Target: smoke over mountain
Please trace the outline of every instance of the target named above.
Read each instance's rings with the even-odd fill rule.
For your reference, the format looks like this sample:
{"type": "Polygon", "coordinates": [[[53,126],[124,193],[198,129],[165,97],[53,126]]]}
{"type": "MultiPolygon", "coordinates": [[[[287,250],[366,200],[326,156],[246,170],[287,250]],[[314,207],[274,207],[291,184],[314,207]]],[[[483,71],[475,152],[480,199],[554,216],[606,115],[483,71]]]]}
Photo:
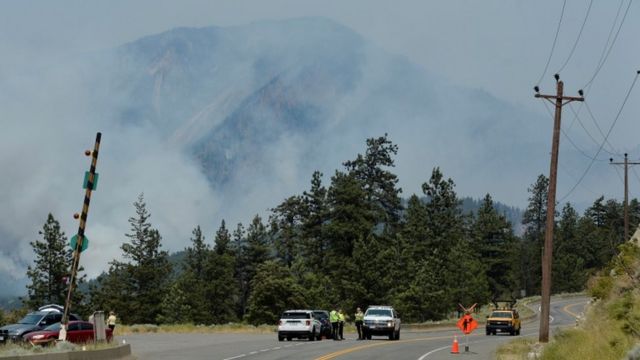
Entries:
{"type": "Polygon", "coordinates": [[[153,225],[160,230],[166,248],[177,251],[187,246],[192,229],[200,224],[210,240],[223,217],[231,225],[247,221],[256,213],[262,214],[286,197],[306,190],[313,170],[323,171],[326,183],[342,162],[363,151],[366,138],[385,134],[400,147],[395,168],[406,196],[417,193],[435,165],[458,184],[458,193],[478,197],[488,193],[504,203],[521,205],[527,200],[526,188],[546,167],[546,130],[546,122],[483,91],[456,87],[401,58],[384,52],[351,30],[326,19],[307,18],[273,22],[261,22],[239,27],[178,28],[111,49],[49,62],[35,68],[24,67],[0,78],[0,106],[3,110],[0,162],[4,174],[0,179],[0,270],[23,287],[25,268],[33,259],[29,241],[35,241],[49,211],[60,221],[70,238],[77,226],[71,215],[82,207],[82,177],[90,162],[81,152],[92,147],[96,131],[104,133],[99,162],[100,184],[93,197],[87,231],[91,244],[81,260],[90,277],[107,268],[107,263],[119,255],[137,194],[144,192],[153,225]]]}

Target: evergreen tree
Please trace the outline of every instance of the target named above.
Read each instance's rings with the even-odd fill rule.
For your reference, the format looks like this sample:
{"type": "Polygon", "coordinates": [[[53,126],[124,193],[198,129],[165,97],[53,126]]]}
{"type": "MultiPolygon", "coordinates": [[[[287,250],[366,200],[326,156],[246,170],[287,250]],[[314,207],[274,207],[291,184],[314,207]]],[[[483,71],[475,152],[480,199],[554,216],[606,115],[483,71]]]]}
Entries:
{"type": "Polygon", "coordinates": [[[525,227],[525,231],[521,248],[521,283],[523,288],[528,296],[540,293],[542,248],[546,224],[548,188],[549,180],[544,175],[539,175],[536,181],[528,190],[530,194],[528,206],[524,213],[522,222],[525,227]]]}
{"type": "Polygon", "coordinates": [[[570,203],[566,203],[562,210],[561,216],[556,233],[556,238],[554,242],[554,246],[552,272],[552,292],[556,293],[567,292],[575,292],[583,290],[587,279],[587,275],[585,267],[586,260],[583,256],[584,249],[581,243],[583,239],[579,239],[578,230],[579,216],[570,203]]]}
{"type": "Polygon", "coordinates": [[[455,184],[451,178],[445,180],[441,170],[437,167],[433,169],[429,182],[422,184],[423,193],[427,196],[428,200],[425,206],[427,227],[432,238],[430,241],[431,248],[438,251],[441,254],[446,254],[462,237],[464,233],[462,215],[460,207],[460,203],[454,190],[455,184]]]}
{"type": "MultiPolygon", "coordinates": [[[[44,305],[53,303],[63,305],[65,304],[68,290],[67,282],[70,276],[69,271],[72,260],[73,252],[68,246],[67,238],[61,229],[58,221],[49,213],[43,228],[39,233],[42,237],[42,241],[38,240],[30,242],[35,254],[34,265],[27,268],[27,276],[31,282],[27,286],[28,296],[24,301],[29,308],[37,308],[44,305]]],[[[79,291],[74,291],[72,302],[75,310],[82,309],[83,294],[79,291]]],[[[84,276],[80,275],[76,284],[84,282],[84,276]]],[[[78,272],[82,271],[81,267],[78,272]]]]}
{"type": "Polygon", "coordinates": [[[387,231],[391,232],[395,231],[394,227],[398,225],[400,219],[402,208],[401,200],[399,195],[402,191],[397,185],[398,181],[397,176],[387,169],[395,166],[393,156],[397,154],[398,146],[392,143],[386,135],[376,138],[370,138],[366,140],[367,147],[365,155],[358,154],[355,160],[345,162],[344,165],[349,173],[362,184],[362,188],[365,192],[366,200],[374,216],[375,224],[383,224],[386,228],[391,227],[387,231]]]}
{"type": "Polygon", "coordinates": [[[271,229],[273,241],[277,256],[280,259],[290,268],[294,259],[301,254],[300,234],[301,230],[303,213],[304,202],[300,196],[291,196],[277,207],[272,209],[271,224],[271,229]]]}
{"type": "Polygon", "coordinates": [[[327,190],[322,184],[322,173],[315,171],[312,176],[311,188],[308,192],[304,192],[302,198],[303,203],[302,210],[301,241],[302,253],[310,269],[315,272],[324,273],[328,271],[328,266],[326,260],[328,246],[328,242],[323,234],[324,225],[328,221],[329,211],[327,201],[327,190]]]}
{"type": "Polygon", "coordinates": [[[209,324],[213,321],[209,311],[206,290],[210,280],[207,273],[207,269],[209,258],[212,252],[209,246],[205,243],[205,239],[199,225],[192,231],[193,237],[191,238],[192,246],[185,249],[186,255],[183,264],[183,271],[171,286],[171,290],[165,296],[164,305],[177,305],[172,309],[168,306],[163,306],[162,313],[162,319],[168,321],[174,318],[178,318],[185,322],[204,324],[209,324]],[[172,312],[172,314],[166,313],[166,311],[172,312]],[[167,297],[173,297],[168,300],[167,297]]]}
{"type": "Polygon", "coordinates": [[[255,277],[251,281],[252,292],[248,304],[248,309],[246,318],[248,322],[255,325],[264,324],[275,324],[284,310],[294,308],[300,309],[309,307],[303,296],[304,290],[296,282],[289,269],[285,266],[276,261],[271,260],[260,264],[257,268],[255,277]]]}
{"type": "Polygon", "coordinates": [[[518,293],[517,272],[516,264],[520,259],[517,250],[517,241],[510,224],[504,215],[500,215],[495,208],[491,197],[488,193],[483,200],[477,212],[472,229],[472,235],[481,260],[485,266],[485,275],[489,283],[489,290],[493,298],[497,299],[510,298],[518,293]]]}
{"type": "Polygon", "coordinates": [[[99,286],[93,289],[92,300],[102,308],[117,311],[123,323],[157,323],[161,318],[164,295],[168,289],[168,276],[171,272],[171,265],[166,251],[161,250],[161,237],[159,232],[151,227],[149,220],[150,215],[146,208],[142,193],[134,204],[136,215],[128,220],[131,226],[131,233],[125,235],[130,239],[131,243],[124,243],[121,247],[126,262],[112,261],[109,271],[101,280],[99,286]]]}
{"type": "Polygon", "coordinates": [[[205,286],[208,310],[212,318],[213,323],[220,324],[226,323],[237,320],[236,310],[236,306],[239,300],[239,289],[237,280],[235,276],[236,262],[236,256],[229,245],[230,243],[230,235],[225,226],[225,222],[223,220],[216,234],[215,243],[215,251],[210,254],[206,273],[207,283],[205,286]]]}

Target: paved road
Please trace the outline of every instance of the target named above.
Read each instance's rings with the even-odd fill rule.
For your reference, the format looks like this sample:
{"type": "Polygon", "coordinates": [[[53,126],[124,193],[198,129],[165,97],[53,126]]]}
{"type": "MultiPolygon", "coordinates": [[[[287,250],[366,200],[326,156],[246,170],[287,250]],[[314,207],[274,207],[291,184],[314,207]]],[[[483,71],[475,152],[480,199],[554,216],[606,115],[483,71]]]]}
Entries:
{"type": "MultiPolygon", "coordinates": [[[[449,354],[454,334],[461,334],[457,329],[449,328],[426,331],[402,331],[400,341],[390,341],[382,337],[367,341],[356,341],[354,334],[347,334],[347,340],[341,341],[326,340],[310,342],[305,340],[286,342],[278,342],[275,334],[261,335],[215,334],[134,334],[124,337],[125,341],[131,344],[133,354],[141,360],[158,359],[255,360],[292,360],[309,359],[313,360],[348,359],[392,359],[431,360],[454,359],[462,356],[466,359],[492,359],[494,351],[501,343],[515,338],[507,335],[485,336],[482,326],[467,338],[458,336],[461,352],[465,351],[465,346],[468,342],[470,352],[459,355],[449,354]]],[[[587,298],[552,299],[551,320],[552,331],[556,328],[575,324],[576,317],[583,309],[587,302],[587,298]]],[[[536,319],[523,324],[522,336],[537,336],[539,321],[536,319]]]]}

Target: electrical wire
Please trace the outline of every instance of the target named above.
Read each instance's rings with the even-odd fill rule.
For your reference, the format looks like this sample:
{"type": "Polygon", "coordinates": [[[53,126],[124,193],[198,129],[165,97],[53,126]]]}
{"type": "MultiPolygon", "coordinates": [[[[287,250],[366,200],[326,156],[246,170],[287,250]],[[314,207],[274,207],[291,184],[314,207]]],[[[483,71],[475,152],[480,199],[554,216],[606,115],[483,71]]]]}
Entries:
{"type": "MultiPolygon", "coordinates": [[[[616,124],[624,108],[635,85],[637,81],[639,72],[637,72],[629,89],[627,92],[622,104],[617,113],[609,129],[594,158],[598,156],[616,124]]],[[[558,202],[564,201],[577,187],[584,179],[596,160],[592,160],[576,184],[570,189],[568,193],[563,196],[558,202]]]]}
{"type": "MultiPolygon", "coordinates": [[[[586,128],[575,110],[572,105],[573,104],[569,104],[569,106],[571,110],[574,114],[579,123],[585,132],[594,143],[595,144],[599,146],[600,142],[596,140],[586,128]]],[[[620,155],[619,153],[615,152],[615,150],[608,140],[606,140],[606,144],[610,147],[611,151],[606,149],[607,148],[603,148],[604,151],[610,155],[616,155],[616,156],[620,155]]],[[[597,122],[593,116],[592,119],[600,133],[603,139],[605,137],[597,122]]]]}
{"type": "Polygon", "coordinates": [[[569,62],[573,55],[581,38],[582,34],[591,10],[593,4],[593,0],[590,0],[585,16],[578,34],[576,39],[568,56],[565,61],[560,68],[556,73],[561,73],[562,71],[566,66],[569,62]]]}
{"type": "MultiPolygon", "coordinates": [[[[598,159],[593,157],[589,155],[575,143],[567,133],[561,128],[561,132],[573,147],[582,155],[588,159],[602,162],[609,161],[605,159],[598,159]]],[[[550,109],[548,104],[545,102],[543,102],[545,108],[552,119],[554,118],[554,116],[550,109]]]]}
{"type": "Polygon", "coordinates": [[[631,167],[632,171],[633,172],[635,176],[638,181],[639,183],[640,181],[640,177],[636,171],[635,168],[631,167]]]}
{"type": "Polygon", "coordinates": [[[608,45],[609,43],[610,37],[615,26],[620,13],[620,10],[623,6],[625,0],[621,0],[620,6],[617,14],[611,29],[606,43],[595,71],[591,79],[583,86],[583,90],[589,87],[595,79],[606,62],[616,42],[629,11],[631,5],[634,0],[630,0],[625,10],[624,14],[613,39],[610,46],[608,45]]]}
{"type": "Polygon", "coordinates": [[[543,78],[546,74],[553,54],[557,41],[562,22],[566,5],[566,0],[564,0],[560,16],[556,30],[556,31],[553,43],[544,69],[543,72],[540,77],[536,83],[536,85],[539,85],[543,78]]]}

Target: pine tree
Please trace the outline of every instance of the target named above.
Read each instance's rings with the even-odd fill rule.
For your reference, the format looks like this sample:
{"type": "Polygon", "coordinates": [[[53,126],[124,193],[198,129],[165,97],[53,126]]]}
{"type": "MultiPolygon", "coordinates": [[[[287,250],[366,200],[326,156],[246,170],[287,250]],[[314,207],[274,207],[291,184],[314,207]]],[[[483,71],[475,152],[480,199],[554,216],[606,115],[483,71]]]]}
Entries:
{"type": "Polygon", "coordinates": [[[112,261],[108,272],[100,281],[99,287],[93,288],[92,301],[104,309],[114,310],[119,314],[123,323],[156,323],[161,319],[164,294],[168,292],[169,285],[168,280],[172,269],[168,259],[168,252],[160,250],[162,239],[158,230],[152,228],[149,221],[150,215],[146,208],[142,193],[134,204],[136,216],[129,219],[131,227],[131,233],[125,235],[130,239],[131,243],[124,243],[121,247],[126,262],[112,261]]]}
{"type": "Polygon", "coordinates": [[[344,164],[349,174],[354,176],[361,184],[366,196],[366,200],[374,216],[375,225],[382,224],[388,232],[394,232],[399,222],[402,209],[401,200],[399,196],[402,190],[397,187],[398,180],[396,175],[387,169],[395,166],[393,156],[397,154],[398,146],[392,143],[386,135],[376,138],[370,138],[366,140],[367,147],[365,155],[358,154],[355,160],[345,162],[344,164]]]}
{"type": "Polygon", "coordinates": [[[427,196],[427,202],[425,206],[427,226],[432,237],[431,242],[432,249],[437,249],[441,254],[445,254],[462,238],[464,231],[462,213],[460,207],[460,202],[454,190],[455,184],[451,178],[445,180],[441,170],[437,167],[433,169],[429,182],[422,184],[423,193],[427,196]]]}
{"type": "Polygon", "coordinates": [[[239,289],[237,280],[235,276],[236,262],[236,256],[230,246],[230,235],[225,225],[223,220],[216,234],[214,250],[210,255],[206,272],[207,282],[205,286],[206,292],[206,300],[209,312],[213,322],[217,324],[228,323],[237,319],[236,311],[236,307],[239,300],[239,289]]]}
{"type": "Polygon", "coordinates": [[[256,270],[256,274],[251,282],[252,292],[248,302],[247,321],[254,325],[265,324],[275,324],[284,310],[294,308],[307,308],[308,304],[305,302],[304,295],[305,290],[297,284],[287,267],[276,261],[270,260],[259,265],[256,270]]]}
{"type": "Polygon", "coordinates": [[[575,292],[583,290],[586,282],[587,276],[585,265],[586,262],[583,254],[584,250],[581,243],[582,239],[578,238],[578,230],[579,216],[569,202],[563,207],[554,243],[552,274],[552,290],[554,293],[569,292],[575,292]]]}
{"type": "Polygon", "coordinates": [[[510,298],[518,293],[518,270],[516,266],[520,259],[516,249],[518,244],[510,224],[504,215],[499,214],[495,208],[491,197],[488,193],[483,200],[477,212],[472,230],[472,235],[475,245],[478,250],[479,256],[486,268],[486,277],[489,283],[489,290],[493,298],[497,299],[510,298]]]}
{"type": "Polygon", "coordinates": [[[300,235],[304,210],[304,202],[300,196],[291,196],[274,209],[272,209],[271,224],[271,234],[276,252],[276,256],[284,262],[290,268],[294,259],[302,253],[300,235]]]}
{"type": "MultiPolygon", "coordinates": [[[[67,282],[69,278],[69,270],[72,260],[72,250],[68,247],[67,238],[61,229],[58,221],[49,213],[43,228],[39,233],[42,237],[42,241],[37,240],[30,243],[35,253],[34,266],[28,266],[27,275],[31,282],[27,286],[28,296],[24,303],[30,308],[34,308],[53,303],[61,305],[65,305],[68,289],[67,282]]],[[[72,301],[75,310],[82,309],[83,294],[79,291],[74,291],[74,297],[72,301]]],[[[79,276],[77,284],[84,282],[84,276],[79,276]]],[[[81,267],[78,272],[82,271],[81,267]]]]}
{"type": "Polygon", "coordinates": [[[315,171],[312,176],[311,189],[303,193],[302,199],[303,203],[302,210],[301,243],[303,255],[309,268],[316,273],[324,273],[328,271],[328,265],[326,259],[327,250],[329,246],[326,238],[323,234],[325,224],[328,220],[329,212],[327,201],[327,189],[322,184],[322,173],[315,171]]]}
{"type": "Polygon", "coordinates": [[[183,264],[183,271],[175,281],[171,287],[171,291],[165,294],[164,305],[171,304],[177,305],[173,310],[168,306],[163,306],[162,311],[162,318],[166,321],[176,318],[180,318],[184,322],[188,322],[202,324],[209,324],[213,322],[207,305],[206,288],[210,279],[207,273],[208,262],[212,252],[211,248],[205,243],[205,239],[199,225],[192,231],[193,237],[191,238],[192,246],[185,249],[186,255],[183,264]],[[166,311],[172,311],[172,314],[167,313],[166,311]],[[173,297],[168,300],[167,297],[173,297]]]}
{"type": "Polygon", "coordinates": [[[536,181],[528,190],[530,194],[528,207],[523,215],[522,223],[525,227],[525,231],[521,248],[521,284],[527,295],[539,294],[540,290],[541,276],[541,259],[546,225],[547,207],[547,201],[549,180],[543,175],[539,175],[536,181]]]}

